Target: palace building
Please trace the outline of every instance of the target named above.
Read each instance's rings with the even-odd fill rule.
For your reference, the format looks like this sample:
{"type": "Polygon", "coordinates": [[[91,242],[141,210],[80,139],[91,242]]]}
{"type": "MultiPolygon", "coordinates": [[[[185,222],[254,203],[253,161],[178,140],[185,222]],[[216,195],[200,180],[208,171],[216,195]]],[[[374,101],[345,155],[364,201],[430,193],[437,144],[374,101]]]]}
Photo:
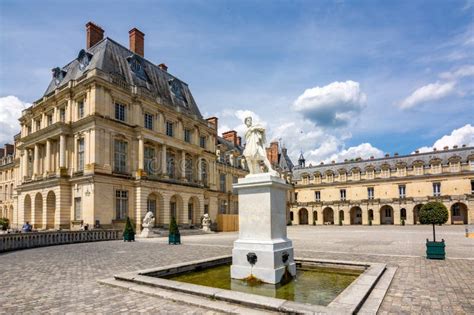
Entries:
{"type": "Polygon", "coordinates": [[[341,224],[345,225],[360,224],[397,224],[419,224],[418,212],[424,203],[434,200],[442,202],[449,211],[448,224],[474,224],[474,147],[460,147],[455,146],[451,149],[445,147],[443,151],[434,151],[420,154],[417,150],[414,154],[403,156],[391,156],[387,155],[383,158],[357,159],[339,163],[323,164],[306,167],[304,156],[300,155],[299,164],[293,169],[294,199],[291,204],[290,218],[293,224],[341,224]]]}
{"type": "Polygon", "coordinates": [[[19,165],[15,160],[15,147],[11,144],[5,144],[4,148],[0,148],[0,218],[7,218],[9,222],[13,222],[17,207],[16,204],[16,188],[19,165]]]}
{"type": "Polygon", "coordinates": [[[232,182],[247,174],[245,164],[240,159],[242,148],[236,132],[226,133],[221,138],[217,134],[217,118],[203,118],[187,84],[171,74],[165,64],[156,64],[144,58],[145,47],[144,34],[136,28],[129,31],[130,44],[128,48],[104,36],[104,30],[90,21],[86,26],[86,45],[68,65],[52,69],[52,79],[43,96],[29,108],[23,111],[20,119],[21,133],[15,137],[15,152],[9,147],[2,151],[0,170],[2,177],[2,210],[17,228],[27,221],[37,229],[77,229],[82,224],[104,228],[122,228],[128,215],[139,230],[146,211],[154,211],[158,227],[167,225],[173,215],[180,224],[186,226],[199,224],[203,213],[209,213],[213,221],[218,213],[234,213],[238,210],[237,200],[232,190],[232,182]],[[16,188],[16,207],[11,199],[12,185],[16,188]],[[16,184],[12,179],[18,174],[16,184]]]}

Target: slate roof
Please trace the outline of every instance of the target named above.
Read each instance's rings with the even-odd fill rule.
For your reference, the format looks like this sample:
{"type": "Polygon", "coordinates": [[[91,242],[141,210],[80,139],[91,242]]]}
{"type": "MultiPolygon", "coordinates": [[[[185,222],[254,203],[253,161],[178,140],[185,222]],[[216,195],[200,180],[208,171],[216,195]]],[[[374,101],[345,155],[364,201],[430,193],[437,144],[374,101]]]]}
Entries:
{"type": "Polygon", "coordinates": [[[406,163],[407,167],[411,167],[414,162],[422,162],[426,167],[434,159],[440,159],[442,164],[445,165],[449,163],[449,159],[455,157],[459,157],[464,164],[470,159],[474,159],[474,147],[465,147],[456,149],[413,154],[402,156],[397,156],[357,161],[353,161],[338,163],[304,167],[305,168],[295,167],[293,173],[293,178],[297,180],[301,178],[301,175],[306,173],[312,176],[316,172],[323,174],[328,171],[338,172],[341,169],[345,169],[348,173],[354,168],[359,168],[363,173],[367,167],[373,167],[376,171],[381,169],[382,165],[389,165],[391,169],[395,169],[398,163],[406,163]]]}
{"type": "Polygon", "coordinates": [[[235,145],[231,142],[226,140],[222,137],[218,136],[217,139],[217,145],[222,144],[226,146],[231,150],[233,149],[238,150],[239,153],[242,154],[244,149],[242,146],[236,145],[235,145]]]}
{"type": "Polygon", "coordinates": [[[279,168],[283,170],[284,171],[292,171],[294,167],[294,165],[291,160],[287,153],[287,149],[283,147],[281,153],[279,153],[279,159],[278,164],[279,168]]]}
{"type": "Polygon", "coordinates": [[[80,50],[78,57],[63,67],[53,69],[53,77],[44,95],[47,96],[56,89],[66,84],[72,80],[76,80],[89,71],[93,69],[98,69],[105,73],[110,75],[131,86],[135,86],[145,91],[145,95],[149,96],[161,103],[175,108],[179,107],[180,111],[203,118],[194,99],[186,83],[158,67],[158,66],[111,39],[107,37],[102,40],[87,50],[80,50]]]}

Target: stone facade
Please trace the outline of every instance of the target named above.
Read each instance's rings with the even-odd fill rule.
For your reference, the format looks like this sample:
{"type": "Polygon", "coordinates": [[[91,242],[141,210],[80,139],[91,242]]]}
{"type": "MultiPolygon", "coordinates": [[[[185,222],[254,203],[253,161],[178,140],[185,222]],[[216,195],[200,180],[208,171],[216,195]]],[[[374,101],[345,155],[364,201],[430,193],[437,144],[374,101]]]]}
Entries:
{"type": "MultiPolygon", "coordinates": [[[[16,174],[16,200],[13,212],[13,226],[19,227],[28,220],[35,229],[78,229],[82,223],[91,227],[122,228],[128,215],[140,231],[142,220],[148,210],[155,212],[157,226],[166,226],[173,214],[180,225],[199,225],[201,218],[206,211],[214,221],[221,201],[220,176],[224,177],[229,188],[235,177],[243,177],[248,173],[240,163],[220,161],[217,155],[218,147],[222,156],[239,157],[241,148],[238,144],[220,145],[222,138],[217,135],[217,119],[211,118],[207,120],[202,117],[187,84],[170,74],[164,64],[157,66],[144,58],[144,34],[134,28],[130,33],[130,50],[108,38],[103,38],[104,30],[92,23],[87,23],[87,47],[79,52],[78,57],[62,68],[53,68],[53,78],[44,95],[29,108],[24,110],[20,119],[21,131],[16,140],[16,174]]],[[[225,189],[226,201],[237,200],[231,189],[225,189]]]]}
{"type": "Polygon", "coordinates": [[[14,221],[17,207],[16,204],[16,189],[19,170],[19,164],[15,157],[15,152],[14,145],[10,144],[6,144],[4,148],[0,148],[0,217],[9,219],[10,224],[14,221]]]}
{"type": "Polygon", "coordinates": [[[324,164],[306,167],[304,157],[300,157],[299,165],[293,171],[294,194],[291,206],[290,217],[293,224],[341,224],[345,225],[356,224],[418,224],[418,211],[424,203],[434,200],[442,201],[449,210],[448,224],[474,224],[474,147],[455,147],[451,149],[446,148],[442,151],[435,151],[424,153],[417,152],[406,156],[386,156],[385,158],[364,160],[360,159],[338,163],[324,164]]]}

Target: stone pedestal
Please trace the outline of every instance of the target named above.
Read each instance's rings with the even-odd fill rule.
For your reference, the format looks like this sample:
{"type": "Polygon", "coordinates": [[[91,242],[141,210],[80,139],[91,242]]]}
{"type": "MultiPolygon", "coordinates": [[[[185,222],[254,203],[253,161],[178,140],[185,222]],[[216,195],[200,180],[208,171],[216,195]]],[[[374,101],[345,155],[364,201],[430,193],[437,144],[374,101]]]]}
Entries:
{"type": "Polygon", "coordinates": [[[233,260],[231,268],[231,278],[242,279],[251,275],[267,283],[276,284],[280,282],[287,268],[293,277],[296,273],[292,242],[287,238],[286,215],[287,191],[292,188],[280,178],[267,173],[250,175],[240,179],[233,187],[238,190],[239,200],[239,238],[234,243],[233,254],[233,260]]]}
{"type": "Polygon", "coordinates": [[[151,231],[149,227],[144,227],[140,234],[140,238],[149,238],[153,236],[153,232],[151,231]]]}

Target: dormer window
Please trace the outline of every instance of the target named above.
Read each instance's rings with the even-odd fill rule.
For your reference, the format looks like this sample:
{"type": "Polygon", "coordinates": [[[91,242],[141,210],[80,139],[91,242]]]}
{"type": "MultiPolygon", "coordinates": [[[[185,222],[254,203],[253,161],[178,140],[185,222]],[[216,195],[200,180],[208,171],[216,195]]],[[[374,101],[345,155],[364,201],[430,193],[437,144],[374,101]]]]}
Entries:
{"type": "Polygon", "coordinates": [[[147,76],[143,64],[142,66],[142,62],[140,59],[137,55],[134,55],[127,58],[127,59],[129,62],[131,70],[136,74],[136,76],[145,81],[148,81],[148,77],[147,76]]]}
{"type": "Polygon", "coordinates": [[[83,49],[79,52],[79,54],[77,59],[79,63],[79,68],[81,71],[85,69],[89,64],[90,60],[92,57],[92,55],[88,53],[83,49]]]}
{"type": "Polygon", "coordinates": [[[63,70],[58,67],[52,69],[53,79],[55,83],[55,85],[59,85],[64,78],[66,74],[66,71],[63,70]]]}
{"type": "Polygon", "coordinates": [[[171,91],[175,98],[176,98],[184,102],[187,107],[187,101],[185,97],[183,88],[182,84],[179,80],[175,79],[172,79],[168,81],[170,88],[171,91]]]}

